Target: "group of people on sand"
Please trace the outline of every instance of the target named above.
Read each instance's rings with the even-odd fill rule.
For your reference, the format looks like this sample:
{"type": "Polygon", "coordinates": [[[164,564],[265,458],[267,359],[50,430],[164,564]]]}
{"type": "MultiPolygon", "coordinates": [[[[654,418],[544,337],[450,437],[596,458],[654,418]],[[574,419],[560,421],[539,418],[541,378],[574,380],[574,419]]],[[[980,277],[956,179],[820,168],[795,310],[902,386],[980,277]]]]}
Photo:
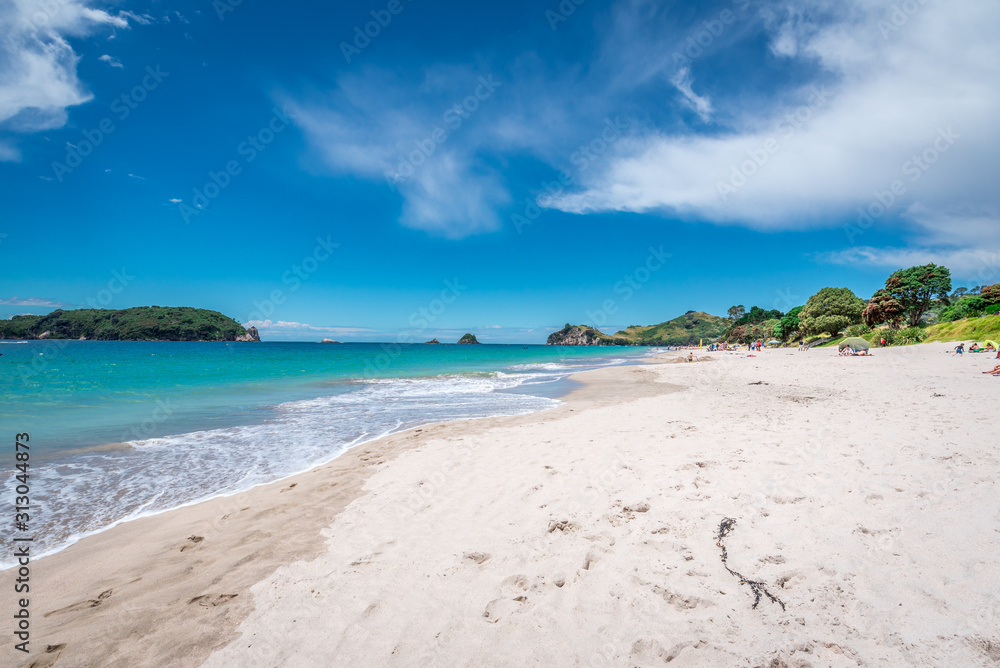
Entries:
{"type": "Polygon", "coordinates": [[[838,356],[872,356],[868,350],[864,349],[855,350],[850,347],[846,347],[840,351],[838,356]]]}
{"type": "MultiPolygon", "coordinates": [[[[1000,360],[1000,353],[994,345],[993,342],[987,342],[985,347],[981,347],[978,342],[975,342],[970,345],[969,350],[970,353],[989,353],[996,352],[996,358],[1000,360]]],[[[953,351],[956,356],[961,356],[965,351],[965,345],[964,342],[958,345],[953,351]]]]}

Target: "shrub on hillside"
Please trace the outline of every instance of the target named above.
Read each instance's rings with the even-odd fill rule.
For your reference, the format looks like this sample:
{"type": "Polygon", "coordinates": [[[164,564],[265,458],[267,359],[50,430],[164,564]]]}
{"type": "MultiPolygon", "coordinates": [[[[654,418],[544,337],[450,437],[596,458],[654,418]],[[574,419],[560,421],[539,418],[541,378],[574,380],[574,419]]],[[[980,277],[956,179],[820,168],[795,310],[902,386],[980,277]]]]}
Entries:
{"type": "Polygon", "coordinates": [[[871,332],[873,329],[862,323],[853,325],[846,328],[845,332],[845,336],[850,337],[863,337],[871,332]]]}

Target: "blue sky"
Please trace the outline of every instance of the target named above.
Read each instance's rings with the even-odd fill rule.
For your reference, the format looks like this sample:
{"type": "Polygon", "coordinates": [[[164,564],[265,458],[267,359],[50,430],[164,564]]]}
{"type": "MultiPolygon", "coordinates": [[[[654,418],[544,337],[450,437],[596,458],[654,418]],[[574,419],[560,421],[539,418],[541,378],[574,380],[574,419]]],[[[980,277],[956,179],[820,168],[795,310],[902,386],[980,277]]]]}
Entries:
{"type": "Polygon", "coordinates": [[[996,184],[1000,107],[1000,8],[994,3],[841,1],[600,2],[596,1],[465,3],[410,0],[340,3],[14,1],[0,15],[0,185],[0,317],[84,306],[188,305],[214,309],[258,326],[266,340],[384,340],[401,336],[453,340],[467,330],[493,342],[539,342],[566,322],[596,324],[605,330],[664,321],[691,309],[723,314],[736,303],[788,310],[826,285],[847,286],[867,298],[895,268],[932,261],[951,267],[958,286],[1000,281],[1000,196],[996,184]]]}

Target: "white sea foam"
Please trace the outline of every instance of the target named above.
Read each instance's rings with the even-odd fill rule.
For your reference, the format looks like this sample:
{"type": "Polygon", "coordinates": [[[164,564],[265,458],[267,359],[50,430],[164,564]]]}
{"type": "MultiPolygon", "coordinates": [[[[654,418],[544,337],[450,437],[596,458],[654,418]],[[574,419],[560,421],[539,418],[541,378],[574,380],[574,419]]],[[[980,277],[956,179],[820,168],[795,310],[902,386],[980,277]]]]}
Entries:
{"type": "MultiPolygon", "coordinates": [[[[124,522],[219,496],[229,495],[293,475],[334,459],[352,446],[415,426],[456,419],[522,414],[553,407],[557,400],[498,391],[567,374],[544,373],[500,373],[414,379],[390,379],[359,382],[355,391],[272,406],[269,419],[257,424],[206,430],[130,442],[131,448],[85,452],[32,471],[32,525],[38,555],[54,553],[85,536],[124,522]]],[[[1,562],[0,570],[15,564],[1,562]]]]}

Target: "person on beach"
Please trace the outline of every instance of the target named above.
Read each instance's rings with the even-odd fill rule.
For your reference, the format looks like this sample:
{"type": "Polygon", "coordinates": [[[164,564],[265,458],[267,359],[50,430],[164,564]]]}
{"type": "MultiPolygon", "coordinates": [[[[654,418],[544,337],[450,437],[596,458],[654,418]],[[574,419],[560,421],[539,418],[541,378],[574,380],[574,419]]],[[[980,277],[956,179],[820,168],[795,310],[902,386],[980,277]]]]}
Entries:
{"type": "Polygon", "coordinates": [[[996,376],[1000,376],[1000,364],[999,364],[991,370],[982,372],[984,374],[988,374],[996,376]]]}
{"type": "Polygon", "coordinates": [[[964,351],[964,343],[960,343],[954,350],[954,355],[959,356],[963,355],[964,351]]]}
{"type": "Polygon", "coordinates": [[[880,347],[885,347],[886,345],[886,340],[883,336],[880,341],[880,347]]]}
{"type": "Polygon", "coordinates": [[[688,359],[687,361],[689,362],[693,362],[694,360],[693,352],[689,352],[688,359]]]}

